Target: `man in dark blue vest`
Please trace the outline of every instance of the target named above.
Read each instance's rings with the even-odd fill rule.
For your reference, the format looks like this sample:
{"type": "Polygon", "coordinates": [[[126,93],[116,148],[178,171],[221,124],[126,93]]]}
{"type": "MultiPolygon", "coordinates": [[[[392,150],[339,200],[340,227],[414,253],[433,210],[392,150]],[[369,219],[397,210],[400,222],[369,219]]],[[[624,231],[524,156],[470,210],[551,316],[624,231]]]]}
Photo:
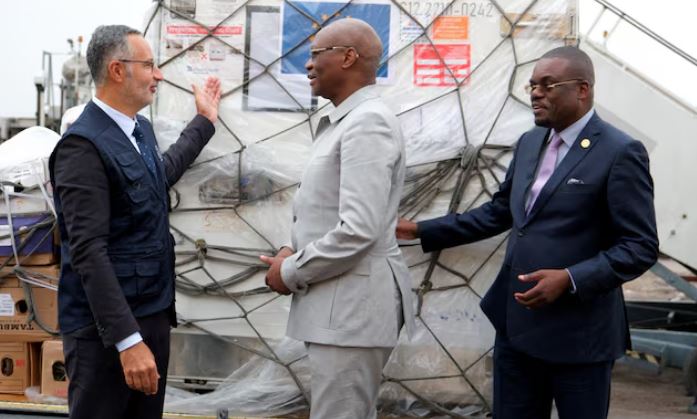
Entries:
{"type": "Polygon", "coordinates": [[[62,261],[58,300],[60,325],[69,380],[70,418],[160,418],[162,414],[169,350],[170,327],[176,325],[174,306],[174,254],[168,219],[168,188],[178,180],[214,134],[220,98],[220,81],[209,77],[204,88],[193,87],[198,115],[186,127],[177,141],[163,155],[159,151],[151,123],[137,112],[151,103],[162,74],[155,64],[150,47],[139,32],[125,26],[116,25],[97,28],[88,46],[87,59],[96,87],[96,95],[56,146],[49,163],[61,236],[62,261]]]}
{"type": "Polygon", "coordinates": [[[405,239],[420,237],[424,251],[432,251],[477,241],[511,230],[501,270],[481,302],[481,307],[496,329],[494,353],[494,419],[549,419],[553,399],[561,419],[601,419],[608,415],[611,373],[614,360],[623,355],[629,344],[629,334],[621,285],[644,273],[657,259],[658,247],[652,183],[647,152],[642,144],[600,118],[593,109],[594,68],[589,56],[575,47],[560,47],[547,52],[536,64],[528,86],[536,127],[521,136],[504,181],[490,202],[472,210],[416,223],[401,219],[397,229],[397,237],[405,239]]]}

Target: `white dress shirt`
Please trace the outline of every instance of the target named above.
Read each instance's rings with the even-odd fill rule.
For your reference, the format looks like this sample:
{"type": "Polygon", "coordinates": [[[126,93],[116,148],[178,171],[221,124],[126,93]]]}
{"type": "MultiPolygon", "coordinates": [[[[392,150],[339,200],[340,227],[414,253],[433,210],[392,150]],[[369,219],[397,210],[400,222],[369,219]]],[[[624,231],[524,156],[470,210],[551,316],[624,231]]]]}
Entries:
{"type": "Polygon", "coordinates": [[[133,136],[133,132],[137,123],[136,119],[130,117],[111,107],[96,97],[93,97],[92,101],[110,117],[115,122],[128,138],[138,153],[140,153],[135,137],[133,136]]]}

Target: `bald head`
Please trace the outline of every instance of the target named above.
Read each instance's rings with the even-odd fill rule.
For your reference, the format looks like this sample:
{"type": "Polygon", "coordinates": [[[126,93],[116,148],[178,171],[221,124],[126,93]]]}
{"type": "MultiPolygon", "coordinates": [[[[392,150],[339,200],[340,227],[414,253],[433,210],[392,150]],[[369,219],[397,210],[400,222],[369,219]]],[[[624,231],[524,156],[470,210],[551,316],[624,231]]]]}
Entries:
{"type": "Polygon", "coordinates": [[[369,24],[362,20],[353,18],[344,18],[334,22],[322,29],[317,35],[327,41],[332,45],[344,45],[354,47],[358,53],[359,57],[356,64],[360,69],[371,72],[374,77],[379,67],[382,54],[382,44],[378,35],[375,31],[369,24]]]}
{"type": "Polygon", "coordinates": [[[336,21],[325,27],[316,34],[310,47],[310,57],[305,66],[308,72],[312,94],[316,96],[321,96],[332,101],[336,107],[357,90],[376,83],[377,74],[382,54],[382,47],[380,39],[374,29],[364,21],[351,18],[344,18],[336,21]]]}

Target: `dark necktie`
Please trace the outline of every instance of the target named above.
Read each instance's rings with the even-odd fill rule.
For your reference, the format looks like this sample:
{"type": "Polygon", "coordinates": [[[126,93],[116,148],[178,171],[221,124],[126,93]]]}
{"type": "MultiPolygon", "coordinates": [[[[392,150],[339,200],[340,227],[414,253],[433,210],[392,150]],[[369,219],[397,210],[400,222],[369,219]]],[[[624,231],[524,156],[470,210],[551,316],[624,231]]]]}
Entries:
{"type": "Polygon", "coordinates": [[[152,149],[145,140],[144,134],[142,130],[138,124],[136,124],[133,133],[134,138],[135,138],[142,157],[147,167],[155,178],[157,178],[156,170],[156,166],[154,158],[154,154],[152,149]]]}

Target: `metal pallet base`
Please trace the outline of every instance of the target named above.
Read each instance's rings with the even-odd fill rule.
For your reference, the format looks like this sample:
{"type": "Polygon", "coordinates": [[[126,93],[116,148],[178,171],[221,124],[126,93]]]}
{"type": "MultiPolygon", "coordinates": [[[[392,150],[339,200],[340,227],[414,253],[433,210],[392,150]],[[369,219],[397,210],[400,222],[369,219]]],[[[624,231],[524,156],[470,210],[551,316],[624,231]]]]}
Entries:
{"type": "MultiPolygon", "coordinates": [[[[64,405],[56,405],[40,403],[10,401],[0,400],[0,413],[16,413],[42,415],[49,417],[68,417],[68,407],[64,405]]],[[[162,419],[253,419],[278,419],[269,417],[252,417],[224,416],[198,415],[171,413],[165,412],[162,419]]]]}

